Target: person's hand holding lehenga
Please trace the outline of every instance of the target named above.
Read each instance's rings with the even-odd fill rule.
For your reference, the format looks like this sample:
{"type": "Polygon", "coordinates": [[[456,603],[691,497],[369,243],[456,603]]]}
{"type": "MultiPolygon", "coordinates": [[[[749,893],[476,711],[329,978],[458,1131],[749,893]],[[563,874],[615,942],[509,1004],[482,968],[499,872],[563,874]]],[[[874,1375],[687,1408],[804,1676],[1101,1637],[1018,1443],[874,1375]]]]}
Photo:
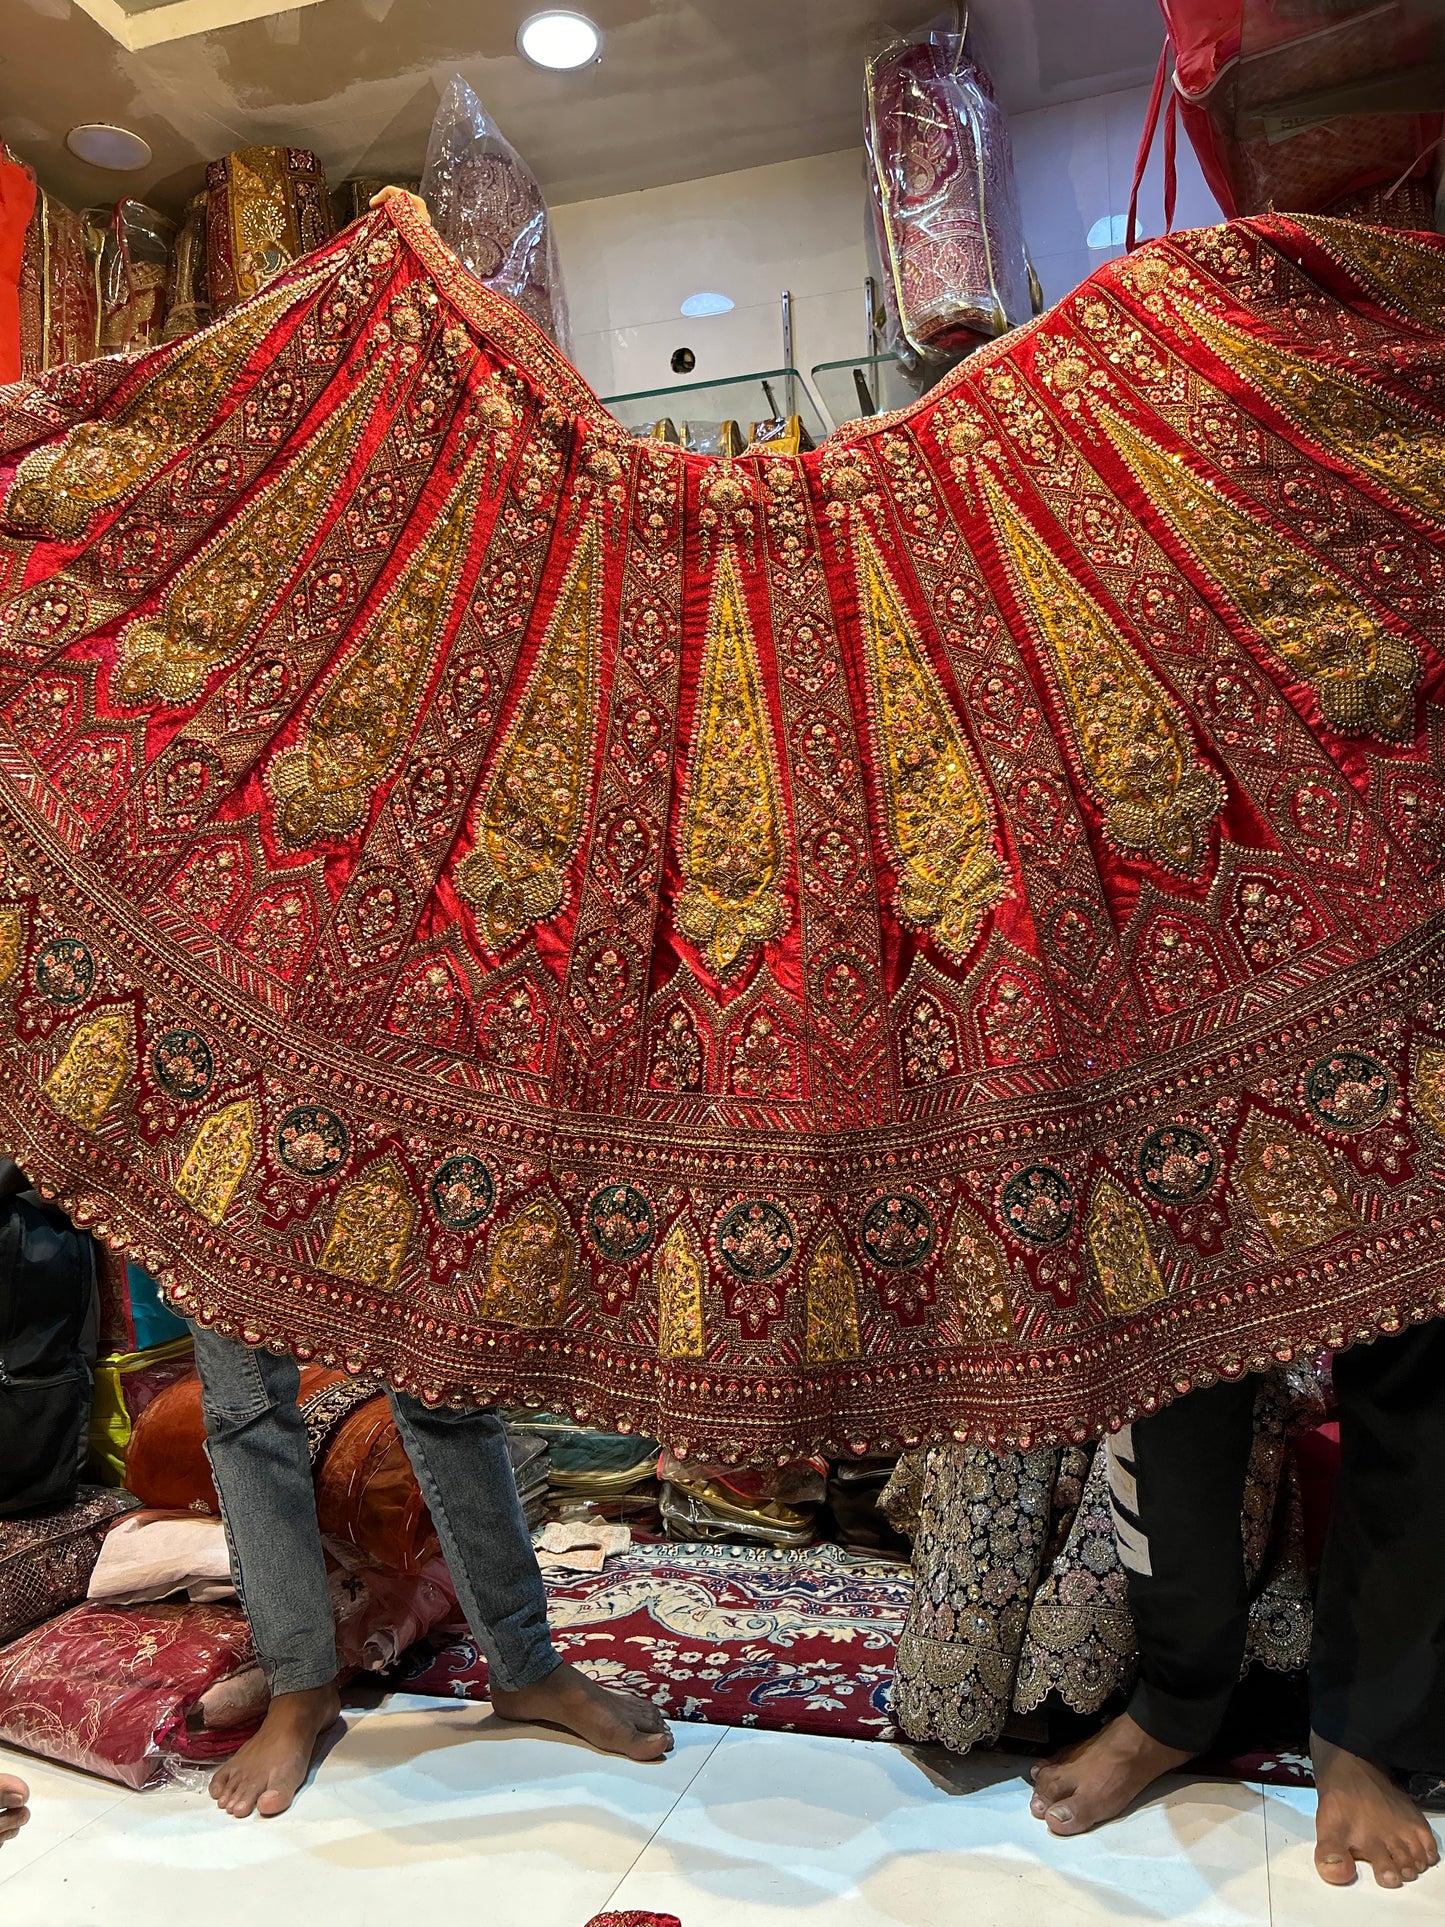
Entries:
{"type": "Polygon", "coordinates": [[[409,203],[412,210],[426,225],[432,225],[430,213],[426,203],[420,196],[398,186],[389,185],[380,189],[372,198],[369,204],[372,209],[381,208],[398,199],[409,203]]]}
{"type": "Polygon", "coordinates": [[[29,1789],[23,1781],[12,1775],[0,1774],[0,1847],[12,1839],[28,1821],[30,1816],[28,1807],[29,1789]]]}

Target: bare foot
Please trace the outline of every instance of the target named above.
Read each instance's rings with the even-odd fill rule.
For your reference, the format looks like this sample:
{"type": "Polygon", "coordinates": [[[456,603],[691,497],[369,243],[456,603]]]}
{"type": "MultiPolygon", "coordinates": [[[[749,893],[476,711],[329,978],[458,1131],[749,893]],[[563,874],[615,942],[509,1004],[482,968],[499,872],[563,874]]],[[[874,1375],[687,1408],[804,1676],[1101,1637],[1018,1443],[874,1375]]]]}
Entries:
{"type": "Polygon", "coordinates": [[[517,1692],[491,1691],[493,1711],[506,1720],[561,1727],[604,1752],[644,1762],[658,1761],[673,1749],[673,1737],[657,1707],[630,1695],[605,1689],[565,1661],[541,1682],[517,1692]]]}
{"type": "Polygon", "coordinates": [[[1438,1863],[1441,1855],[1429,1822],[1412,1800],[1377,1766],[1311,1733],[1311,1753],[1318,1792],[1316,1866],[1323,1880],[1338,1887],[1355,1883],[1357,1861],[1370,1863],[1378,1886],[1395,1890],[1438,1863]]]}
{"type": "Polygon", "coordinates": [[[1051,1832],[1061,1836],[1079,1835],[1119,1816],[1162,1774],[1186,1764],[1192,1755],[1157,1742],[1126,1714],[1118,1717],[1091,1738],[1032,1771],[1035,1789],[1029,1808],[1035,1816],[1045,1820],[1051,1832]]]}
{"type": "Polygon", "coordinates": [[[334,1685],[312,1690],[282,1694],[273,1698],[260,1730],[212,1778],[209,1792],[223,1811],[236,1817],[247,1817],[253,1813],[272,1818],[288,1810],[307,1776],[318,1740],[340,1715],[340,1697],[334,1685]]]}
{"type": "Polygon", "coordinates": [[[15,1836],[30,1818],[28,1807],[29,1789],[23,1781],[11,1775],[0,1774],[0,1847],[15,1836]]]}

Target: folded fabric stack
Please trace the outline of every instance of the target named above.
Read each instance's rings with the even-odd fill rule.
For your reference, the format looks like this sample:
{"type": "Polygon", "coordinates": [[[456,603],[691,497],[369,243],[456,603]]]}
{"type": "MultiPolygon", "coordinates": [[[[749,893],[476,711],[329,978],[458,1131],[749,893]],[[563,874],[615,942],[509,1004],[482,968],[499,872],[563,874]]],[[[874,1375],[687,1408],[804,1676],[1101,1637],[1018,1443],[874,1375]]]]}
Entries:
{"type": "Polygon", "coordinates": [[[790,1550],[810,1545],[818,1537],[818,1510],[825,1497],[827,1466],[821,1461],[800,1461],[781,1467],[739,1468],[679,1460],[665,1452],[660,1460],[661,1512],[668,1539],[704,1543],[728,1541],[790,1550]]]}
{"type": "Polygon", "coordinates": [[[121,1259],[95,1244],[100,1302],[99,1357],[96,1363],[89,1437],[89,1473],[97,1481],[117,1487],[124,1484],[126,1455],[136,1421],[156,1395],[193,1372],[193,1347],[187,1326],[162,1300],[157,1282],[139,1266],[121,1259]]]}
{"type": "Polygon", "coordinates": [[[82,1486],[74,1502],[60,1511],[34,1517],[0,1520],[0,1649],[30,1629],[84,1600],[104,1540],[111,1526],[137,1506],[132,1495],[102,1487],[82,1486]]]}
{"type": "Polygon", "coordinates": [[[597,1431],[556,1413],[510,1410],[505,1416],[509,1434],[543,1442],[548,1452],[549,1486],[545,1516],[574,1517],[587,1510],[614,1522],[629,1524],[637,1532],[661,1526],[657,1516],[657,1441],[636,1435],[597,1431]]]}
{"type": "MultiPolygon", "coordinates": [[[[897,1642],[913,1594],[913,1575],[899,1562],[865,1557],[828,1545],[780,1552],[766,1547],[662,1543],[636,1544],[612,1557],[595,1573],[547,1571],[550,1616],[558,1651],[602,1683],[650,1698],[672,1718],[862,1738],[893,1738],[890,1696],[897,1642]]],[[[487,1663],[465,1628],[450,1625],[433,1632],[385,1681],[398,1691],[487,1699],[487,1663]]]]}

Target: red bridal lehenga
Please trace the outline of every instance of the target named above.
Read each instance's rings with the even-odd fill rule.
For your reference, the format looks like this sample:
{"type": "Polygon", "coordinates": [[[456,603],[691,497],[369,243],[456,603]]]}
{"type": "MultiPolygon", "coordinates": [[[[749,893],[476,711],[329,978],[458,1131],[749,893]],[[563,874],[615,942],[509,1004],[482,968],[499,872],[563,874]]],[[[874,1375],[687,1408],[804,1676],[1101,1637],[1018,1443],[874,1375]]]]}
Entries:
{"type": "Polygon", "coordinates": [[[890,1448],[925,1436],[1079,1440],[1195,1383],[1445,1311],[1445,738],[1445,244],[1336,221],[1276,218],[1172,237],[1102,269],[1049,314],[980,352],[916,408],[842,430],[813,454],[714,460],[627,438],[533,324],[478,285],[408,212],[388,210],[306,258],[204,333],[136,359],[63,368],[0,392],[0,979],[0,1137],[42,1187],[161,1276],[177,1306],[232,1333],[444,1399],[537,1400],[707,1456],[890,1448]]]}

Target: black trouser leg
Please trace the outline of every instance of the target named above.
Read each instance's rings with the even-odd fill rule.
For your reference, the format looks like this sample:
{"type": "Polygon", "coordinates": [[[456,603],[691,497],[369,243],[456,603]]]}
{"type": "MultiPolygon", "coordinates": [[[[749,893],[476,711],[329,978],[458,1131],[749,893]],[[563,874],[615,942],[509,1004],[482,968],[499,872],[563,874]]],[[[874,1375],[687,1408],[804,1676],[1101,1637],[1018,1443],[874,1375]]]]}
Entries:
{"type": "Polygon", "coordinates": [[[1445,1773],[1445,1322],[1439,1320],[1337,1354],[1334,1372],[1341,1436],[1341,1464],[1317,1590],[1310,1682],[1313,1727],[1322,1737],[1360,1756],[1408,1772],[1445,1773]]]}
{"type": "Polygon", "coordinates": [[[1140,1673],[1128,1710],[1137,1724],[1163,1744],[1197,1755],[1214,1742],[1242,1670],[1249,1610],[1242,1532],[1242,1502],[1253,1443],[1256,1376],[1192,1392],[1108,1441],[1116,1524],[1140,1649],[1140,1673]]]}

